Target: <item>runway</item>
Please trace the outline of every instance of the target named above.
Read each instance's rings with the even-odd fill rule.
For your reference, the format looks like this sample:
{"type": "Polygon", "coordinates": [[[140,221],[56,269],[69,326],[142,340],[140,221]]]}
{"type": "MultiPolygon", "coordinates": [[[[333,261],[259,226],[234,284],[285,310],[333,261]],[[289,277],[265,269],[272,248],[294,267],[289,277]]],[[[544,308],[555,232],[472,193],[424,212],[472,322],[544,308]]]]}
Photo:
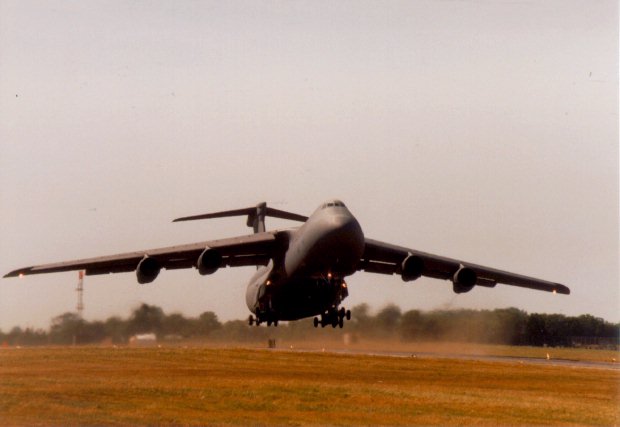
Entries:
{"type": "Polygon", "coordinates": [[[486,362],[497,362],[517,364],[523,364],[547,366],[554,366],[570,368],[582,368],[615,371],[620,371],[620,363],[561,359],[529,357],[465,354],[451,354],[439,352],[415,352],[380,350],[342,349],[326,349],[324,350],[296,349],[293,351],[306,352],[323,352],[339,354],[375,356],[402,358],[407,358],[455,360],[462,360],[486,362]]]}

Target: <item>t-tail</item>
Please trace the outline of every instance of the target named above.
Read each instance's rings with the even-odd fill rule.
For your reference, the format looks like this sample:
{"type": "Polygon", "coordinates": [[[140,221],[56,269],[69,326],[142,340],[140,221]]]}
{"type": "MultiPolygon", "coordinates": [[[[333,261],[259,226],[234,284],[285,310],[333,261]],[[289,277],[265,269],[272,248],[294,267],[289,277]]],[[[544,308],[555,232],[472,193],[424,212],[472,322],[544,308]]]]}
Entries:
{"type": "Polygon", "coordinates": [[[261,202],[254,207],[203,214],[178,218],[172,221],[175,222],[227,217],[238,216],[243,216],[247,215],[247,226],[253,228],[254,233],[266,232],[265,221],[265,217],[269,216],[278,218],[305,222],[309,217],[289,212],[268,207],[266,202],[261,202]]]}

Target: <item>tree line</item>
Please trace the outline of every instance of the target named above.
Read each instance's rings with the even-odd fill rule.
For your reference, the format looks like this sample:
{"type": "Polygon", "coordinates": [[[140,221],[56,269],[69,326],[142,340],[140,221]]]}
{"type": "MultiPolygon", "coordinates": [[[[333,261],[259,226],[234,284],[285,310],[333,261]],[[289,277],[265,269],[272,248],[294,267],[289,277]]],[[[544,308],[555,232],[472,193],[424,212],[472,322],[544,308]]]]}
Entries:
{"type": "Polygon", "coordinates": [[[346,323],[344,329],[330,327],[315,329],[311,319],[281,324],[276,328],[249,326],[246,320],[237,320],[221,322],[213,312],[207,311],[196,317],[186,317],[179,313],[166,314],[160,307],[141,303],[126,320],[116,316],[103,321],[86,321],[75,313],[68,312],[53,318],[49,330],[16,327],[7,333],[0,332],[0,343],[4,345],[56,345],[105,343],[124,344],[137,334],[154,333],[160,341],[192,340],[201,341],[260,341],[270,339],[295,339],[337,337],[345,333],[359,339],[396,339],[404,341],[444,341],[495,344],[543,346],[592,346],[617,348],[620,326],[590,315],[571,317],[558,314],[531,314],[515,308],[488,310],[473,310],[469,309],[425,311],[413,310],[403,312],[398,306],[391,304],[374,313],[366,303],[352,308],[352,320],[346,323]]]}

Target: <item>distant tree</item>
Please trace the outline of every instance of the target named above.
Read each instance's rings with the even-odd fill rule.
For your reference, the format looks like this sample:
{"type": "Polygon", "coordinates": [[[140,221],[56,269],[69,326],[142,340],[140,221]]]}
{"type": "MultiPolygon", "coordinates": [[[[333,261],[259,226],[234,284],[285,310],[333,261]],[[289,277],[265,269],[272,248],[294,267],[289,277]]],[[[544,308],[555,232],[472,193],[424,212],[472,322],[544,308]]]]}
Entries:
{"type": "Polygon", "coordinates": [[[423,316],[421,312],[417,310],[411,310],[406,312],[401,316],[400,331],[400,335],[402,339],[410,341],[413,340],[418,340],[422,338],[424,334],[423,316]]]}
{"type": "Polygon", "coordinates": [[[21,336],[23,332],[21,328],[17,326],[16,326],[12,328],[10,332],[6,335],[8,342],[12,344],[15,343],[17,339],[21,336]]]}
{"type": "Polygon", "coordinates": [[[570,326],[572,322],[567,320],[565,316],[557,314],[538,314],[534,313],[529,315],[526,327],[527,342],[531,345],[538,346],[548,345],[551,346],[566,346],[571,345],[571,330],[570,326]]]}
{"type": "Polygon", "coordinates": [[[127,330],[130,335],[142,333],[155,333],[160,335],[163,327],[164,313],[160,307],[148,305],[143,303],[132,313],[128,322],[127,330]]]}
{"type": "Polygon", "coordinates": [[[55,344],[62,344],[66,345],[78,342],[85,323],[76,313],[67,312],[52,319],[50,330],[50,341],[55,344]]]}
{"type": "Polygon", "coordinates": [[[374,318],[370,314],[370,309],[369,304],[363,303],[355,306],[351,309],[352,315],[352,321],[350,326],[352,330],[361,334],[366,335],[372,335],[374,331],[375,327],[374,322],[374,318]]]}
{"type": "Polygon", "coordinates": [[[29,346],[34,345],[42,345],[48,343],[48,335],[45,331],[38,329],[27,328],[24,330],[18,327],[14,327],[8,334],[4,334],[0,332],[0,344],[21,345],[29,346]]]}
{"type": "Polygon", "coordinates": [[[423,335],[425,339],[433,340],[437,340],[442,338],[442,334],[445,329],[445,316],[439,311],[426,312],[423,318],[423,335]]]}
{"type": "Polygon", "coordinates": [[[543,315],[534,313],[529,315],[526,325],[526,343],[530,345],[537,346],[542,346],[546,344],[546,323],[543,315]]]}
{"type": "Polygon", "coordinates": [[[46,331],[40,329],[36,329],[27,328],[24,332],[22,336],[23,337],[22,344],[25,345],[46,345],[49,341],[49,337],[46,331]]]}
{"type": "Polygon", "coordinates": [[[91,322],[84,322],[82,326],[76,341],[79,344],[84,344],[97,343],[103,341],[107,336],[106,332],[105,323],[101,321],[95,321],[91,322]]]}
{"type": "Polygon", "coordinates": [[[0,332],[0,344],[20,345],[65,344],[83,344],[99,342],[108,337],[115,343],[126,342],[131,334],[153,332],[160,336],[173,334],[185,337],[208,336],[214,339],[242,342],[253,342],[271,339],[303,339],[308,336],[327,339],[333,339],[345,333],[361,337],[384,337],[397,333],[404,340],[443,340],[503,344],[544,346],[568,346],[578,342],[601,343],[605,345],[617,345],[620,334],[620,324],[614,324],[588,314],[570,318],[559,314],[529,314],[515,308],[488,310],[471,310],[467,309],[424,312],[413,310],[402,313],[398,306],[390,304],[382,308],[376,315],[372,315],[369,304],[361,304],[352,308],[352,319],[343,330],[331,327],[315,329],[311,319],[288,323],[284,322],[277,328],[249,327],[246,320],[238,320],[221,323],[213,312],[204,312],[197,318],[187,318],[178,312],[166,316],[160,307],[142,304],[131,313],[128,320],[113,316],[104,322],[99,321],[87,322],[74,313],[65,313],[52,319],[49,333],[41,330],[14,328],[8,333],[0,332]]]}
{"type": "Polygon", "coordinates": [[[199,336],[208,336],[215,331],[221,329],[222,325],[219,321],[216,314],[212,312],[203,312],[198,318],[195,322],[195,334],[199,336]]]}
{"type": "Polygon", "coordinates": [[[398,332],[399,322],[400,324],[402,313],[400,308],[394,304],[389,304],[379,311],[375,317],[376,326],[382,333],[391,334],[398,332]]]}
{"type": "Polygon", "coordinates": [[[566,346],[570,345],[570,340],[571,334],[566,316],[559,314],[550,314],[544,315],[546,335],[546,344],[553,346],[566,346]]]}
{"type": "Polygon", "coordinates": [[[106,336],[112,340],[112,342],[117,344],[126,342],[128,339],[128,321],[122,320],[119,316],[114,316],[107,319],[104,324],[104,329],[106,336]]]}
{"type": "Polygon", "coordinates": [[[489,319],[489,327],[490,333],[488,342],[499,344],[519,345],[525,343],[525,339],[528,316],[526,312],[515,308],[507,308],[505,309],[497,309],[493,311],[493,318],[489,319]]]}
{"type": "Polygon", "coordinates": [[[169,315],[164,316],[162,323],[162,333],[165,335],[176,335],[181,336],[186,338],[191,336],[195,334],[194,327],[194,323],[191,319],[185,318],[182,314],[178,313],[174,313],[169,315]]]}

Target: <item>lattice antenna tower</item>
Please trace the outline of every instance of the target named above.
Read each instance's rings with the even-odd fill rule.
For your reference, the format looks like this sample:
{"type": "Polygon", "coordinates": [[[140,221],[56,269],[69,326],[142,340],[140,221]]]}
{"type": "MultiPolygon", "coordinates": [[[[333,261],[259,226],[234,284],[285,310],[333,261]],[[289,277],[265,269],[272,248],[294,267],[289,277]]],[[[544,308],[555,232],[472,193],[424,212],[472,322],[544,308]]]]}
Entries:
{"type": "Polygon", "coordinates": [[[83,300],[83,289],[84,271],[80,270],[78,273],[78,284],[76,289],[77,293],[77,307],[76,305],[78,315],[81,319],[82,317],[84,307],[83,300]]]}

